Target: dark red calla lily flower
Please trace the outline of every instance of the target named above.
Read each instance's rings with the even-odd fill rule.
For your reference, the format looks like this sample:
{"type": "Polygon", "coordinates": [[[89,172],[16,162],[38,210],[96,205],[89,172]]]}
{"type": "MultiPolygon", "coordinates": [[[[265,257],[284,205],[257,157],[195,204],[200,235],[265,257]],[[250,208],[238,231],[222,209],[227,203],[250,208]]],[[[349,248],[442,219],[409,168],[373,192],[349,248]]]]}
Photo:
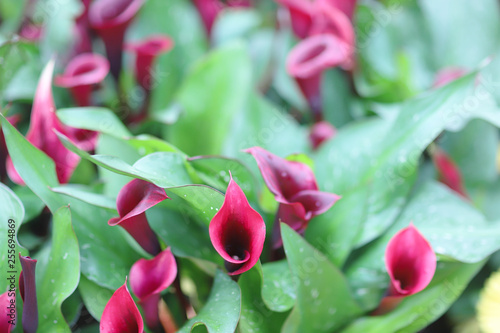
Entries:
{"type": "Polygon", "coordinates": [[[201,18],[205,28],[207,35],[210,36],[212,31],[213,25],[217,17],[222,10],[227,7],[251,7],[251,0],[230,0],[223,2],[219,0],[193,0],[193,4],[194,4],[201,18]]]}
{"type": "Polygon", "coordinates": [[[251,207],[244,193],[231,176],[222,207],[212,219],[209,226],[209,232],[211,241],[215,249],[225,261],[225,265],[229,275],[236,275],[244,273],[253,267],[257,262],[262,252],[266,234],[266,229],[264,221],[260,214],[251,207]]]}
{"type": "Polygon", "coordinates": [[[333,125],[326,121],[321,121],[316,123],[311,127],[309,135],[309,139],[314,150],[316,150],[323,143],[334,137],[336,134],[336,129],[333,125]]]}
{"type": "Polygon", "coordinates": [[[439,174],[439,180],[444,184],[464,198],[468,199],[469,198],[465,189],[461,173],[458,167],[448,154],[447,154],[439,147],[435,146],[435,149],[432,150],[431,154],[434,165],[437,170],[439,174]]]}
{"type": "Polygon", "coordinates": [[[320,34],[306,38],[294,47],[288,56],[286,65],[288,73],[294,78],[306,99],[315,117],[316,121],[321,121],[322,117],[321,82],[322,74],[326,69],[338,66],[349,60],[350,56],[346,51],[348,47],[343,41],[331,34],[320,34]]]}
{"type": "Polygon", "coordinates": [[[22,321],[23,331],[26,333],[36,333],[38,326],[38,310],[35,279],[35,269],[37,260],[31,259],[30,257],[19,254],[20,261],[22,268],[19,278],[19,289],[21,297],[23,301],[23,316],[22,321]]]}
{"type": "Polygon", "coordinates": [[[464,68],[454,67],[448,67],[450,68],[445,68],[439,71],[436,76],[433,85],[434,89],[445,85],[463,76],[467,72],[464,68]]]}
{"type": "MultiPolygon", "coordinates": [[[[54,61],[50,61],[45,67],[39,80],[34,99],[31,113],[30,126],[25,138],[35,146],[47,154],[55,163],[58,179],[60,183],[67,183],[80,160],[79,156],[65,148],[58,138],[54,131],[56,130],[74,139],[67,131],[68,127],[63,125],[56,116],[55,110],[56,110],[52,94],[51,84],[54,65],[54,61]]],[[[25,184],[14,167],[10,156],[7,160],[7,172],[11,180],[18,184],[25,184]]]]}
{"type": "Polygon", "coordinates": [[[144,333],[144,324],[140,313],[127,288],[127,280],[124,284],[116,290],[106,305],[101,318],[100,325],[100,333],[113,333],[117,332],[124,333],[144,333]]]}
{"type": "Polygon", "coordinates": [[[66,67],[64,73],[55,78],[55,84],[61,87],[69,88],[75,100],[79,106],[87,106],[91,105],[90,100],[92,89],[94,85],[103,81],[109,71],[109,63],[106,58],[98,54],[88,53],[84,53],[73,58],[66,67]]]}
{"type": "Polygon", "coordinates": [[[125,46],[125,48],[136,53],[135,70],[137,81],[142,88],[147,91],[151,90],[153,81],[152,72],[153,65],[156,57],[163,53],[168,52],[174,45],[173,41],[168,37],[164,35],[155,35],[136,43],[130,43],[125,46]]]}
{"type": "Polygon", "coordinates": [[[315,177],[311,169],[305,164],[299,162],[286,160],[271,153],[260,147],[253,147],[245,150],[245,152],[249,153],[255,158],[264,180],[270,191],[274,194],[277,201],[283,204],[301,204],[303,213],[301,217],[308,219],[325,212],[340,198],[337,194],[319,191],[315,177]]]}
{"type": "MultiPolygon", "coordinates": [[[[0,295],[0,316],[3,320],[0,320],[0,332],[10,333],[14,327],[17,319],[15,297],[15,287],[12,291],[8,291],[0,295]]],[[[15,279],[15,277],[12,278],[15,279]]]]}
{"type": "Polygon", "coordinates": [[[133,293],[140,299],[140,304],[144,310],[148,327],[153,328],[159,326],[158,308],[158,304],[160,300],[160,293],[171,285],[175,279],[177,274],[177,267],[175,259],[170,249],[170,247],[161,252],[155,257],[149,260],[143,259],[139,259],[132,267],[130,271],[130,282],[133,293]]]}
{"type": "Polygon", "coordinates": [[[160,252],[160,245],[155,234],[149,225],[145,211],[162,201],[169,198],[166,194],[164,189],[146,181],[139,179],[134,179],[124,186],[119,193],[117,199],[117,209],[120,216],[110,219],[107,223],[111,226],[119,225],[125,229],[138,243],[146,251],[151,254],[155,255],[160,252]]]}
{"type": "Polygon", "coordinates": [[[385,254],[385,260],[386,268],[391,280],[388,296],[409,296],[419,292],[426,288],[433,278],[436,268],[436,256],[431,246],[415,227],[411,222],[410,225],[396,233],[388,243],[385,254]]]}
{"type": "Polygon", "coordinates": [[[115,79],[118,79],[122,65],[122,51],[124,38],[126,30],[145,1],[146,0],[97,0],[91,3],[89,10],[89,21],[90,25],[99,35],[104,42],[107,56],[111,66],[111,72],[115,79]]]}

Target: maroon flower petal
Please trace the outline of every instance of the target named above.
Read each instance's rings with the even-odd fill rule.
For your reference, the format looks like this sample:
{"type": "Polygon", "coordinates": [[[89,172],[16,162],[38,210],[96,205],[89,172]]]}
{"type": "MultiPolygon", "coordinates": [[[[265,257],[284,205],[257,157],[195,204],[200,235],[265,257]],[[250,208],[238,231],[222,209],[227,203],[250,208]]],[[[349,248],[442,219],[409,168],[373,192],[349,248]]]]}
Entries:
{"type": "Polygon", "coordinates": [[[98,54],[88,53],[84,53],[73,58],[67,66],[63,74],[55,78],[55,84],[62,87],[70,88],[74,98],[79,106],[86,106],[90,105],[90,95],[92,90],[92,86],[103,81],[109,71],[109,63],[106,58],[98,54]]]}
{"type": "Polygon", "coordinates": [[[140,313],[129,292],[125,281],[124,285],[116,290],[106,305],[101,318],[100,327],[100,333],[113,333],[117,332],[124,333],[144,333],[144,324],[140,313]]]}
{"type": "Polygon", "coordinates": [[[125,32],[131,22],[145,1],[146,0],[97,0],[91,3],[89,10],[89,22],[91,27],[97,32],[104,42],[107,56],[111,66],[111,73],[117,80],[120,73],[122,65],[122,51],[125,32]]]}
{"type": "Polygon", "coordinates": [[[164,189],[141,179],[134,179],[124,186],[119,193],[117,199],[117,209],[120,216],[109,220],[108,224],[112,226],[119,225],[125,229],[146,251],[154,255],[160,252],[160,246],[156,236],[148,223],[146,216],[145,211],[162,201],[169,198],[166,194],[164,189]]]}
{"type": "Polygon", "coordinates": [[[321,121],[316,123],[311,127],[309,135],[309,139],[314,150],[318,149],[321,144],[328,140],[332,138],[336,135],[336,129],[333,125],[326,121],[321,121]]]}
{"type": "Polygon", "coordinates": [[[348,61],[351,54],[347,51],[349,47],[346,43],[334,35],[325,33],[308,37],[296,45],[292,50],[288,56],[286,65],[288,73],[295,79],[315,116],[317,121],[321,120],[321,91],[320,87],[322,74],[326,69],[340,65],[348,61]]]}
{"type": "MultiPolygon", "coordinates": [[[[78,155],[66,149],[55,134],[54,129],[64,134],[67,134],[67,127],[60,122],[55,113],[55,106],[52,94],[51,82],[54,65],[54,61],[50,61],[45,67],[39,80],[34,99],[31,114],[30,126],[25,138],[35,146],[47,154],[55,163],[57,175],[60,183],[67,183],[78,163],[80,159],[78,155]]],[[[10,158],[7,159],[7,172],[12,181],[19,184],[25,184],[15,169],[10,158]]]]}
{"type": "Polygon", "coordinates": [[[309,220],[315,216],[322,214],[332,207],[335,202],[342,197],[332,193],[324,192],[313,190],[305,190],[296,194],[291,200],[292,202],[296,202],[301,204],[304,208],[305,213],[304,218],[305,220],[309,220]]]}
{"type": "Polygon", "coordinates": [[[157,294],[169,287],[174,280],[177,274],[177,267],[175,259],[169,247],[161,252],[152,259],[148,260],[144,259],[139,259],[132,267],[130,273],[130,282],[132,290],[137,297],[142,300],[154,294],[157,294]]]}
{"type": "Polygon", "coordinates": [[[305,190],[319,190],[312,170],[305,164],[298,162],[286,160],[271,153],[260,147],[257,146],[243,150],[252,155],[255,159],[265,182],[270,191],[275,195],[275,199],[279,202],[288,204],[293,203],[292,198],[299,192],[305,190]]]}
{"type": "Polygon", "coordinates": [[[298,38],[303,39],[309,35],[309,31],[312,24],[313,19],[314,7],[314,2],[307,0],[277,0],[277,2],[287,8],[290,14],[291,23],[293,32],[298,38]]]}
{"type": "Polygon", "coordinates": [[[245,272],[253,267],[259,259],[262,252],[266,234],[264,221],[258,212],[257,212],[250,206],[246,197],[241,189],[231,177],[225,196],[224,202],[221,208],[210,222],[209,229],[210,238],[213,245],[216,250],[226,262],[226,266],[229,275],[237,275],[245,272]]]}
{"type": "Polygon", "coordinates": [[[37,260],[31,259],[30,257],[19,254],[20,262],[22,267],[22,271],[19,278],[19,288],[21,297],[23,301],[23,316],[22,321],[23,331],[26,333],[36,333],[38,326],[38,310],[35,279],[35,269],[37,260]]]}
{"type": "Polygon", "coordinates": [[[0,332],[10,333],[16,323],[17,313],[16,315],[15,294],[15,288],[14,291],[8,291],[0,295],[0,332]]]}
{"type": "Polygon", "coordinates": [[[136,53],[135,72],[137,81],[142,88],[148,91],[152,88],[153,81],[152,72],[152,67],[157,56],[168,51],[173,47],[174,43],[169,37],[162,35],[154,35],[143,41],[136,43],[131,43],[126,45],[125,48],[136,53]]]}
{"type": "Polygon", "coordinates": [[[149,260],[143,259],[139,259],[132,267],[130,273],[130,282],[132,290],[136,296],[140,299],[140,304],[144,310],[147,324],[151,329],[159,325],[158,310],[158,304],[160,297],[160,293],[171,285],[175,279],[177,274],[177,267],[175,259],[170,249],[170,247],[161,252],[155,257],[149,260]]]}
{"type": "Polygon", "coordinates": [[[357,0],[316,0],[319,2],[325,2],[338,9],[344,13],[350,20],[352,20],[356,6],[357,0]]]}
{"type": "Polygon", "coordinates": [[[428,242],[419,232],[411,222],[410,225],[396,233],[388,243],[385,254],[385,258],[386,268],[391,280],[391,284],[388,296],[408,296],[419,292],[426,288],[432,279],[434,275],[436,267],[436,255],[428,242]]]}
{"type": "Polygon", "coordinates": [[[468,198],[464,185],[461,173],[458,167],[455,163],[443,150],[436,146],[436,147],[432,153],[432,159],[435,166],[439,174],[439,178],[441,182],[460,195],[465,198],[468,198]]]}
{"type": "Polygon", "coordinates": [[[214,22],[218,15],[220,11],[224,8],[224,4],[217,0],[192,0],[201,18],[208,36],[210,36],[214,22]]]}

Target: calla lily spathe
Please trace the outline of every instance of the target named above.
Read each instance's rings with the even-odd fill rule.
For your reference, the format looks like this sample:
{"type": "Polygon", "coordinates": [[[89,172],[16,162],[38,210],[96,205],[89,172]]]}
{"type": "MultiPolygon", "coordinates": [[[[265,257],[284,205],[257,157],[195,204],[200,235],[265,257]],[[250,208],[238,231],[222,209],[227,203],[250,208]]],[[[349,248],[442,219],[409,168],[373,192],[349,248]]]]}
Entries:
{"type": "Polygon", "coordinates": [[[313,149],[314,150],[318,149],[323,143],[329,140],[335,136],[337,131],[333,125],[326,121],[321,121],[314,124],[310,129],[309,136],[309,140],[313,149]]]}
{"type": "Polygon", "coordinates": [[[122,67],[122,52],[125,33],[128,27],[146,0],[96,0],[90,4],[88,17],[90,25],[102,39],[105,45],[107,57],[111,66],[111,73],[117,81],[122,67]]]}
{"type": "Polygon", "coordinates": [[[229,275],[236,275],[244,273],[253,267],[257,262],[262,252],[266,234],[266,230],[264,221],[260,214],[251,207],[244,193],[235,181],[231,178],[225,196],[223,205],[210,222],[209,229],[209,233],[211,241],[215,249],[225,261],[226,268],[229,275]]]}
{"type": "MultiPolygon", "coordinates": [[[[335,194],[320,191],[313,172],[306,164],[294,161],[288,161],[271,153],[260,147],[253,147],[245,150],[245,152],[250,153],[255,159],[260,170],[262,176],[269,190],[274,194],[275,198],[280,204],[276,217],[276,221],[284,222],[300,233],[304,231],[309,221],[314,217],[327,211],[341,197],[335,194]]],[[[273,243],[275,247],[281,246],[281,238],[279,235],[279,223],[275,222],[274,239],[273,243]]]]}
{"type": "Polygon", "coordinates": [[[466,192],[461,172],[458,167],[448,154],[439,147],[435,146],[431,152],[432,160],[436,169],[438,172],[440,181],[454,191],[464,198],[468,198],[467,192],[466,192]]]}
{"type": "Polygon", "coordinates": [[[153,328],[159,326],[158,308],[158,304],[160,300],[160,293],[171,285],[175,279],[177,274],[177,264],[169,247],[150,260],[140,259],[133,265],[130,271],[130,283],[133,293],[140,299],[139,303],[143,309],[148,327],[153,328]]]}
{"type": "Polygon", "coordinates": [[[125,229],[138,243],[144,250],[153,255],[160,253],[160,245],[155,234],[149,225],[145,211],[162,201],[169,198],[166,194],[164,189],[146,181],[139,179],[134,179],[125,185],[120,191],[117,198],[117,209],[120,217],[111,218],[107,223],[111,226],[118,225],[125,229]]]}
{"type": "Polygon", "coordinates": [[[127,288],[127,280],[123,285],[115,291],[105,307],[100,322],[100,333],[114,333],[118,332],[123,333],[144,333],[144,324],[140,313],[127,288]]]}

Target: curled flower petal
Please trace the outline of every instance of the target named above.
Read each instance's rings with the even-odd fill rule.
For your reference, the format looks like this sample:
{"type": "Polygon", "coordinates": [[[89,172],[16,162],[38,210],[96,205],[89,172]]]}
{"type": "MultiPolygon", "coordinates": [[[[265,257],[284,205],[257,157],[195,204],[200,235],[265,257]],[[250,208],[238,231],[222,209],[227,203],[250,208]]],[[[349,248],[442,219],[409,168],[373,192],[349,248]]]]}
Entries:
{"type": "Polygon", "coordinates": [[[440,181],[454,191],[460,195],[464,198],[468,198],[464,185],[461,173],[458,167],[455,163],[443,150],[436,146],[431,153],[433,162],[439,174],[440,181]]]}
{"type": "Polygon", "coordinates": [[[143,41],[136,43],[131,43],[126,45],[126,49],[136,52],[135,72],[137,81],[142,88],[148,91],[152,88],[153,81],[152,72],[152,67],[157,56],[170,50],[174,46],[173,42],[169,37],[162,35],[154,35],[143,41]]]}
{"type": "Polygon", "coordinates": [[[13,291],[7,291],[0,295],[0,316],[3,320],[0,320],[0,332],[10,333],[16,323],[17,317],[16,311],[15,294],[15,286],[13,291]]]}
{"type": "Polygon", "coordinates": [[[436,256],[431,246],[415,227],[411,222],[410,225],[396,233],[388,243],[385,254],[385,260],[386,268],[391,280],[391,285],[388,296],[408,296],[419,292],[426,288],[433,278],[436,268],[436,256]]]}
{"type": "Polygon", "coordinates": [[[245,272],[252,268],[259,259],[263,248],[266,232],[264,220],[249,204],[245,195],[239,186],[231,177],[225,196],[224,202],[221,208],[210,222],[209,229],[210,238],[213,245],[216,250],[226,262],[226,266],[229,275],[237,275],[245,272]]]}
{"type": "Polygon", "coordinates": [[[255,159],[265,182],[270,191],[275,195],[275,199],[279,202],[288,204],[293,203],[292,197],[302,190],[319,190],[312,170],[305,164],[294,161],[288,161],[271,153],[260,147],[257,146],[243,150],[252,155],[255,159]]]}
{"type": "Polygon", "coordinates": [[[155,257],[149,260],[143,259],[139,259],[132,267],[130,273],[130,282],[133,293],[140,299],[140,305],[143,307],[146,318],[147,325],[152,328],[159,324],[158,311],[158,304],[160,297],[160,293],[171,285],[175,279],[177,274],[177,267],[175,259],[170,249],[169,247],[161,252],[155,257]]]}
{"type": "Polygon", "coordinates": [[[125,32],[135,16],[145,1],[146,0],[97,0],[91,3],[89,10],[89,21],[90,25],[99,35],[104,42],[107,56],[111,66],[111,74],[118,80],[122,65],[122,51],[125,32]]]}
{"type": "Polygon", "coordinates": [[[322,214],[332,207],[334,203],[342,197],[332,193],[324,192],[313,190],[305,190],[301,191],[292,197],[291,201],[294,202],[300,203],[304,210],[304,219],[308,220],[315,216],[322,214]]]}
{"type": "Polygon", "coordinates": [[[146,210],[152,207],[162,201],[169,198],[166,194],[164,189],[141,179],[134,179],[124,186],[119,193],[117,199],[117,209],[120,216],[109,219],[108,224],[112,226],[119,225],[125,229],[146,251],[154,255],[160,252],[160,246],[156,236],[150,227],[145,214],[146,210]]]}
{"type": "Polygon", "coordinates": [[[32,259],[29,257],[19,254],[20,262],[22,267],[22,271],[19,277],[19,288],[21,297],[23,301],[23,316],[22,321],[23,331],[26,333],[36,333],[38,326],[38,310],[35,279],[35,269],[37,260],[32,259]]]}
{"type": "Polygon", "coordinates": [[[321,144],[327,141],[335,136],[336,132],[336,128],[327,121],[321,121],[316,123],[311,127],[309,135],[309,139],[314,150],[318,149],[321,144]]]}
{"type": "Polygon", "coordinates": [[[65,69],[64,74],[61,75],[55,78],[55,84],[62,87],[70,88],[74,98],[79,106],[86,106],[90,105],[90,96],[93,85],[97,84],[104,80],[109,71],[109,63],[106,58],[98,54],[89,53],[85,53],[79,55],[72,59],[65,69]]]}
{"type": "MultiPolygon", "coordinates": [[[[45,67],[39,80],[34,99],[31,113],[30,126],[25,138],[35,146],[47,154],[55,163],[57,176],[60,183],[67,183],[80,160],[79,156],[65,148],[55,133],[54,129],[64,134],[67,134],[67,127],[62,124],[57,117],[55,111],[55,106],[52,94],[51,84],[54,65],[54,61],[50,61],[45,67]]],[[[11,180],[18,184],[25,184],[15,169],[10,158],[7,159],[7,172],[11,180]]]]}
{"type": "Polygon", "coordinates": [[[321,120],[321,81],[322,74],[326,69],[340,65],[346,62],[350,54],[345,50],[349,48],[346,43],[335,36],[330,34],[320,34],[306,38],[294,47],[288,56],[286,65],[288,73],[295,78],[298,85],[306,99],[317,120],[321,120]]]}
{"type": "Polygon", "coordinates": [[[117,332],[124,333],[144,333],[144,324],[140,313],[129,292],[125,281],[124,285],[123,285],[115,291],[111,298],[106,305],[101,318],[100,327],[100,333],[113,333],[117,332]]]}

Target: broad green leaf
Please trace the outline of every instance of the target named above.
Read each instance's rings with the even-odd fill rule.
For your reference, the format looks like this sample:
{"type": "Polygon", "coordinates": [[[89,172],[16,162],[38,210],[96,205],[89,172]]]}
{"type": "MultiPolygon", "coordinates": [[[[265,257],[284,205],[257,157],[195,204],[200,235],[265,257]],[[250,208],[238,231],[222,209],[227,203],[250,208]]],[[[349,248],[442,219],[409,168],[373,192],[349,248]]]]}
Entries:
{"type": "Polygon", "coordinates": [[[484,261],[474,264],[446,263],[440,263],[433,280],[426,289],[421,292],[406,298],[392,311],[382,316],[368,316],[359,318],[342,331],[342,333],[356,333],[360,332],[367,333],[389,332],[408,333],[416,332],[424,328],[430,323],[434,321],[442,315],[461,294],[470,281],[484,264],[484,261]]]}
{"type": "Polygon", "coordinates": [[[213,42],[217,47],[233,40],[245,38],[261,24],[261,18],[259,14],[255,9],[248,8],[237,8],[232,10],[227,8],[224,12],[224,15],[219,15],[216,20],[212,29],[212,37],[213,42]]]}
{"type": "Polygon", "coordinates": [[[72,127],[100,132],[117,137],[127,137],[132,135],[129,131],[112,111],[106,108],[100,107],[76,107],[74,108],[70,108],[58,109],[57,114],[58,118],[65,124],[72,127]]]}
{"type": "Polygon", "coordinates": [[[183,112],[176,123],[169,127],[169,141],[189,155],[214,154],[221,154],[226,132],[236,111],[243,107],[248,97],[248,92],[251,88],[251,67],[245,47],[237,42],[223,47],[212,52],[195,66],[180,88],[177,99],[183,108],[183,112]],[[196,128],[196,136],[191,132],[196,128]]]}
{"type": "Polygon", "coordinates": [[[54,162],[44,153],[32,145],[0,114],[0,119],[2,124],[2,128],[6,141],[10,156],[17,171],[27,185],[49,208],[53,212],[65,204],[60,200],[59,196],[51,191],[49,187],[56,187],[59,185],[56,174],[54,162]]]}
{"type": "Polygon", "coordinates": [[[243,274],[238,281],[241,291],[241,317],[239,321],[239,329],[242,333],[263,332],[279,332],[282,325],[287,315],[286,313],[280,313],[271,311],[266,305],[261,296],[261,293],[263,274],[261,265],[259,261],[253,268],[243,274]]]}
{"type": "Polygon", "coordinates": [[[324,255],[315,249],[287,225],[282,223],[281,231],[285,252],[297,290],[297,301],[295,306],[283,327],[283,332],[331,332],[338,329],[363,312],[351,295],[347,281],[342,272],[332,265],[324,255]]]}
{"type": "Polygon", "coordinates": [[[72,227],[71,213],[69,207],[65,206],[54,212],[51,247],[48,257],[40,258],[37,267],[37,288],[39,317],[40,319],[38,328],[40,331],[69,332],[71,331],[62,314],[61,310],[61,306],[65,299],[69,297],[76,289],[79,283],[80,271],[80,258],[79,253],[78,240],[72,227]]]}
{"type": "Polygon", "coordinates": [[[256,180],[249,169],[241,162],[239,160],[220,156],[201,156],[199,157],[189,158],[189,163],[196,171],[198,175],[206,184],[224,192],[226,191],[230,178],[229,172],[231,172],[233,178],[238,184],[244,192],[250,201],[257,201],[256,185],[257,186],[256,180]]]}
{"type": "Polygon", "coordinates": [[[222,265],[223,262],[220,256],[214,249],[210,240],[207,224],[205,220],[200,220],[200,216],[187,207],[177,195],[173,195],[170,200],[166,200],[147,210],[147,215],[150,226],[165,243],[166,245],[171,247],[173,253],[179,257],[189,257],[202,259],[222,265]]]}
{"type": "Polygon", "coordinates": [[[496,0],[478,0],[473,2],[464,0],[453,1],[447,0],[425,0],[418,3],[425,17],[425,23],[431,36],[431,46],[430,51],[434,62],[438,70],[450,65],[468,68],[474,68],[479,62],[488,57],[496,51],[499,45],[500,27],[500,8],[496,0]],[[440,15],[444,12],[450,15],[440,15]]]}
{"type": "Polygon", "coordinates": [[[212,291],[208,300],[197,316],[189,320],[178,332],[182,333],[191,332],[196,326],[204,325],[207,329],[209,333],[230,332],[234,332],[236,328],[240,315],[241,307],[241,292],[238,284],[220,270],[217,271],[212,291]]]}
{"type": "Polygon", "coordinates": [[[207,225],[215,214],[218,209],[222,206],[223,198],[223,194],[215,189],[204,185],[183,185],[190,183],[189,177],[185,168],[185,164],[179,154],[162,152],[150,154],[139,160],[133,166],[116,157],[107,155],[91,155],[79,149],[75,146],[63,135],[58,133],[59,138],[67,148],[76,153],[83,158],[87,159],[94,163],[115,173],[135,178],[146,180],[166,189],[168,195],[170,191],[186,202],[207,225]],[[165,161],[173,161],[177,164],[164,164],[165,161]],[[173,160],[171,156],[176,156],[173,160]]]}
{"type": "Polygon", "coordinates": [[[395,223],[383,236],[363,249],[358,258],[348,266],[347,273],[351,285],[355,290],[355,294],[367,309],[375,307],[382,292],[387,288],[388,278],[383,261],[386,245],[396,232],[408,226],[411,221],[430,243],[434,251],[441,256],[442,260],[451,259],[468,263],[475,263],[481,261],[500,248],[500,224],[486,222],[484,216],[456,195],[443,185],[433,182],[428,182],[420,187],[418,191],[412,198],[395,223]]]}
{"type": "Polygon", "coordinates": [[[287,260],[282,260],[280,261],[267,263],[262,266],[263,279],[262,290],[262,298],[269,309],[278,312],[285,312],[291,309],[295,305],[295,301],[297,297],[296,287],[287,260]]]}
{"type": "MultiPolygon", "coordinates": [[[[18,254],[28,255],[28,251],[21,246],[18,241],[18,232],[22,222],[24,214],[24,208],[22,203],[12,190],[5,185],[0,183],[0,242],[3,248],[0,254],[0,295],[12,289],[12,283],[14,284],[13,288],[17,290],[19,277],[22,268],[20,263],[18,254]],[[10,248],[10,244],[13,244],[13,248],[10,248]],[[10,278],[14,275],[14,279],[10,278]]],[[[16,318],[18,323],[22,321],[22,314],[23,304],[19,293],[16,293],[16,309],[17,313],[16,318]]],[[[12,332],[21,332],[20,328],[12,332]]],[[[19,327],[22,325],[16,325],[19,327]]]]}
{"type": "Polygon", "coordinates": [[[53,188],[52,187],[52,191],[72,197],[94,206],[100,207],[112,210],[116,210],[116,204],[115,200],[103,195],[91,192],[88,187],[80,185],[72,184],[66,184],[53,188]]]}
{"type": "Polygon", "coordinates": [[[80,280],[78,287],[84,303],[87,309],[92,316],[98,321],[100,321],[103,311],[105,307],[112,295],[114,291],[100,286],[93,282],[89,280],[83,275],[81,275],[80,280]]]}
{"type": "Polygon", "coordinates": [[[22,201],[24,208],[25,206],[25,211],[23,223],[31,220],[40,214],[45,206],[45,204],[40,199],[29,187],[25,186],[18,186],[13,188],[13,190],[17,196],[22,201]]]}

